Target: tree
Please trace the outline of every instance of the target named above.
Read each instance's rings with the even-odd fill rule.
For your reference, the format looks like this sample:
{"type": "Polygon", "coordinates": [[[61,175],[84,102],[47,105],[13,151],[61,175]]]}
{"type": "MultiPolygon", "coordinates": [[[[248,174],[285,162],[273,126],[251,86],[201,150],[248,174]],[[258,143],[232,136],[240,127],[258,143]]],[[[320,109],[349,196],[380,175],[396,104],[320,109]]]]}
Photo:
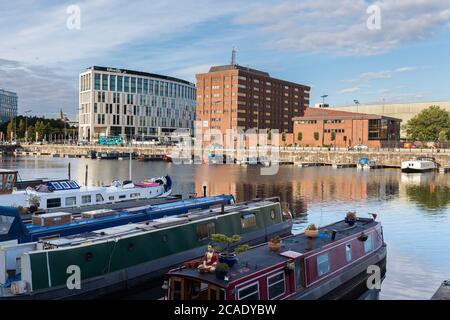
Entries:
{"type": "MultiPolygon", "coordinates": [[[[425,109],[418,114],[407,122],[403,127],[406,132],[409,139],[416,141],[435,141],[433,142],[439,141],[440,136],[442,131],[450,132],[450,113],[443,109],[438,106],[430,106],[429,108],[425,109]]],[[[441,137],[443,137],[443,133],[441,137]]]]}
{"type": "Polygon", "coordinates": [[[8,122],[7,129],[7,138],[11,140],[15,139],[16,133],[15,135],[16,130],[15,123],[15,119],[12,119],[12,120],[8,122]]]}
{"type": "Polygon", "coordinates": [[[301,142],[302,140],[302,136],[303,138],[302,133],[303,132],[298,132],[297,139],[298,142],[301,142]]]}
{"type": "Polygon", "coordinates": [[[26,125],[24,119],[20,119],[18,127],[18,136],[19,138],[23,138],[25,137],[26,125]]]}
{"type": "Polygon", "coordinates": [[[284,130],[282,133],[282,141],[285,142],[286,142],[286,133],[284,130]]]}
{"type": "Polygon", "coordinates": [[[272,134],[270,128],[267,132],[267,138],[270,142],[272,138],[272,134]]]}
{"type": "Polygon", "coordinates": [[[333,141],[334,142],[336,138],[336,133],[337,132],[333,131],[331,133],[331,141],[333,141]]]}

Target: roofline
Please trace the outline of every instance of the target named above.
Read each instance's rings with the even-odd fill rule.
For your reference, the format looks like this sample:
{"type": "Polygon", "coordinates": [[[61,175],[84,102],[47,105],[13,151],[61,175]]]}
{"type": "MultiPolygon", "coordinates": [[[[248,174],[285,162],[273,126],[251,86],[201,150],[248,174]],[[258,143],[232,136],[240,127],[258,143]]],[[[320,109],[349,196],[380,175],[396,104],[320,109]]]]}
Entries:
{"type": "Polygon", "coordinates": [[[125,74],[140,76],[155,78],[156,78],[164,80],[177,82],[196,87],[195,86],[195,84],[186,80],[181,79],[174,77],[157,74],[139,71],[109,67],[97,66],[93,66],[86,68],[86,71],[94,70],[106,72],[120,73],[125,74]]]}
{"type": "Polygon", "coordinates": [[[17,93],[12,91],[10,91],[0,88],[0,92],[16,96],[17,98],[17,93]]]}
{"type": "Polygon", "coordinates": [[[402,119],[387,116],[371,114],[363,114],[359,115],[326,115],[312,116],[296,117],[292,118],[292,121],[307,120],[326,120],[343,119],[364,120],[369,120],[384,119],[402,122],[402,119]]]}
{"type": "MultiPolygon", "coordinates": [[[[443,100],[423,101],[424,102],[419,101],[413,102],[414,101],[402,102],[385,102],[361,104],[358,105],[358,107],[376,106],[391,105],[400,105],[421,104],[429,104],[429,106],[431,106],[437,103],[443,103],[441,102],[450,103],[450,99],[448,100],[443,100]]],[[[356,105],[353,105],[349,104],[351,105],[332,106],[328,107],[331,109],[342,108],[352,107],[356,107],[356,105]]]]}

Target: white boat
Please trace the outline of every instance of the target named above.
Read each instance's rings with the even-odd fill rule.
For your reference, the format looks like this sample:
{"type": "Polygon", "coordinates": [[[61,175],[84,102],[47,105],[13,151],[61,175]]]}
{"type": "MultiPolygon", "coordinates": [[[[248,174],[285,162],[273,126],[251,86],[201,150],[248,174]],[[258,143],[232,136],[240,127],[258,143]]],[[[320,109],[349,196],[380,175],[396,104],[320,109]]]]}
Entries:
{"type": "Polygon", "coordinates": [[[402,172],[407,173],[419,173],[431,171],[434,171],[438,169],[438,165],[433,157],[417,157],[411,160],[402,162],[401,167],[402,172]]]}
{"type": "Polygon", "coordinates": [[[114,181],[110,186],[94,187],[90,186],[81,186],[78,182],[71,180],[49,181],[35,187],[29,187],[24,190],[18,190],[14,187],[17,181],[17,171],[0,169],[0,205],[5,206],[20,207],[29,208],[33,207],[40,210],[78,208],[96,205],[110,204],[132,200],[149,199],[169,196],[172,191],[172,181],[169,176],[158,178],[149,179],[142,182],[128,182],[122,183],[118,181],[114,181]]]}
{"type": "Polygon", "coordinates": [[[369,170],[375,168],[376,168],[376,162],[367,158],[360,158],[357,163],[357,169],[364,170],[369,170]]]}

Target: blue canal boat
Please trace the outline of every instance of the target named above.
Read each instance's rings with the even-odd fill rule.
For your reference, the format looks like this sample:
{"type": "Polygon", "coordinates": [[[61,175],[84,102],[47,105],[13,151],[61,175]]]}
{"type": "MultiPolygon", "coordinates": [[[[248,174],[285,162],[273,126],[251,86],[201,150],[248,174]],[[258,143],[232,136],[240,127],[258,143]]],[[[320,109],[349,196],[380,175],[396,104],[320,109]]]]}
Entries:
{"type": "Polygon", "coordinates": [[[11,241],[15,240],[21,243],[33,242],[45,238],[59,236],[68,236],[96,230],[128,224],[142,222],[169,216],[179,215],[198,210],[203,210],[222,205],[229,205],[234,203],[234,197],[231,195],[220,195],[216,196],[182,200],[173,202],[156,204],[119,210],[98,210],[75,215],[60,213],[47,214],[41,216],[47,216],[52,215],[57,218],[68,217],[68,222],[62,224],[58,223],[51,225],[40,225],[35,222],[40,216],[35,216],[32,224],[26,224],[21,217],[18,209],[11,207],[0,207],[0,242],[11,241]]]}

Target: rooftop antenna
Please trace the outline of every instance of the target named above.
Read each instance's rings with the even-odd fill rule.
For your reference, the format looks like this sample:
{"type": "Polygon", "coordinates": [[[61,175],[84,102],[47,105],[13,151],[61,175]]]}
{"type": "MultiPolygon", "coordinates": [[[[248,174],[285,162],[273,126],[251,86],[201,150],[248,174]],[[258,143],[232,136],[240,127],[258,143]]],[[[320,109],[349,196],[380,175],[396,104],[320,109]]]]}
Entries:
{"type": "Polygon", "coordinates": [[[236,56],[237,50],[235,48],[234,46],[232,50],[231,65],[235,65],[237,64],[236,61],[236,56]]]}

